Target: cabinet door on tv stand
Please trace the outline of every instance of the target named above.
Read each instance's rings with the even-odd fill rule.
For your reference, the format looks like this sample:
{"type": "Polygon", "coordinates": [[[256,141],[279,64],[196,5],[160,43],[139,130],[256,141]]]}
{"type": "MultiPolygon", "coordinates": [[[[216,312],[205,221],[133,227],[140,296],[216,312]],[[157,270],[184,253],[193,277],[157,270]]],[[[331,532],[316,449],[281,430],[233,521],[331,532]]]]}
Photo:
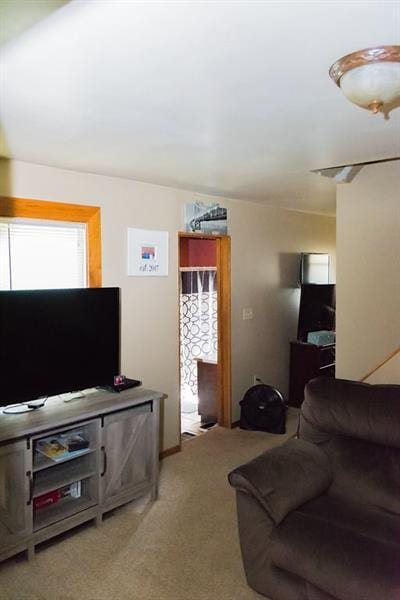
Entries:
{"type": "Polygon", "coordinates": [[[152,481],[152,466],[153,462],[152,449],[153,415],[151,402],[143,405],[108,415],[104,419],[102,438],[103,468],[101,479],[101,504],[103,509],[112,508],[144,494],[151,489],[152,481]]]}
{"type": "Polygon", "coordinates": [[[32,477],[31,453],[27,448],[26,440],[16,441],[0,447],[0,556],[5,555],[21,543],[31,533],[32,525],[32,512],[30,504],[30,493],[32,477]]]}

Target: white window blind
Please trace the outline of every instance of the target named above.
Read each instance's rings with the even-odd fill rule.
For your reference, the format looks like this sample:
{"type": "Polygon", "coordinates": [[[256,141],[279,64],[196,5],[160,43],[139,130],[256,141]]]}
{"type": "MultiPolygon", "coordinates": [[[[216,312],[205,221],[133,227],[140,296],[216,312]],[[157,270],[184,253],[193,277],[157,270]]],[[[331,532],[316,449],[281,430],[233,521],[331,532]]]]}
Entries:
{"type": "Polygon", "coordinates": [[[16,220],[0,223],[0,289],[9,290],[86,287],[86,228],[84,224],[76,223],[33,221],[18,222],[16,220]]]}

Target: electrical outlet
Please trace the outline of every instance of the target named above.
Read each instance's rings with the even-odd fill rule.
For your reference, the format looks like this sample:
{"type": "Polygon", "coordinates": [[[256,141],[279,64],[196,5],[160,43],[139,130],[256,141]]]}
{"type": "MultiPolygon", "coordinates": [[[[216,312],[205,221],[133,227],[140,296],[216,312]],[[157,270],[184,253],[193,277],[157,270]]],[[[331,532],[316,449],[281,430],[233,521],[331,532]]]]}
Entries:
{"type": "Polygon", "coordinates": [[[262,382],[261,378],[257,375],[253,375],[253,385],[257,385],[262,384],[262,382]]]}

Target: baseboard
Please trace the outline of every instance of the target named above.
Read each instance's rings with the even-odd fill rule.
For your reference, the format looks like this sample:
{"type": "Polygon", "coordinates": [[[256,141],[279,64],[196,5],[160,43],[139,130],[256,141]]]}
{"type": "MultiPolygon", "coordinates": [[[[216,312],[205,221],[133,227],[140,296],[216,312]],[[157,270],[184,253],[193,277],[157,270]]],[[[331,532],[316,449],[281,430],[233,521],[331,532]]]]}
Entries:
{"type": "Polygon", "coordinates": [[[181,446],[179,443],[179,445],[172,447],[161,452],[160,452],[159,456],[160,460],[181,451],[181,446]]]}
{"type": "Polygon", "coordinates": [[[240,420],[236,421],[231,424],[231,429],[238,427],[239,427],[240,423],[240,420]]]}

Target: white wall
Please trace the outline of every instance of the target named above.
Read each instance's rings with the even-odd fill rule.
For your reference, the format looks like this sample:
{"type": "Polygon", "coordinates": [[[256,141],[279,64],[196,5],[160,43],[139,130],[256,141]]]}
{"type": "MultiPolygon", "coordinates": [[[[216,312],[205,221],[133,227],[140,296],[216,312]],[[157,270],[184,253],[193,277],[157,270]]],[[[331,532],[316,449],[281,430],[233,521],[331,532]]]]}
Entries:
{"type": "MultiPolygon", "coordinates": [[[[337,340],[337,377],[360,379],[377,366],[400,345],[400,170],[398,161],[365,166],[351,184],[339,185],[337,191],[337,310],[336,320],[337,340]]],[[[373,381],[392,383],[399,382],[399,360],[393,360],[373,381]]]]}
{"type": "Polygon", "coordinates": [[[289,341],[296,336],[299,291],[297,287],[299,252],[329,252],[333,260],[333,279],[335,274],[335,218],[273,208],[251,203],[215,198],[184,191],[115,178],[63,170],[16,161],[11,163],[3,161],[0,194],[19,197],[97,205],[102,208],[103,285],[122,287],[122,370],[129,376],[142,379],[146,386],[169,394],[164,406],[164,423],[161,442],[164,449],[177,445],[179,441],[178,352],[178,315],[177,232],[182,229],[183,204],[194,200],[219,201],[228,208],[230,233],[232,237],[232,354],[233,420],[239,419],[239,402],[247,388],[252,385],[253,373],[261,376],[265,382],[275,385],[286,395],[288,386],[289,341]],[[170,235],[169,277],[135,278],[126,276],[126,227],[168,230],[170,235]],[[253,307],[254,320],[242,321],[243,307],[253,307]]]}

